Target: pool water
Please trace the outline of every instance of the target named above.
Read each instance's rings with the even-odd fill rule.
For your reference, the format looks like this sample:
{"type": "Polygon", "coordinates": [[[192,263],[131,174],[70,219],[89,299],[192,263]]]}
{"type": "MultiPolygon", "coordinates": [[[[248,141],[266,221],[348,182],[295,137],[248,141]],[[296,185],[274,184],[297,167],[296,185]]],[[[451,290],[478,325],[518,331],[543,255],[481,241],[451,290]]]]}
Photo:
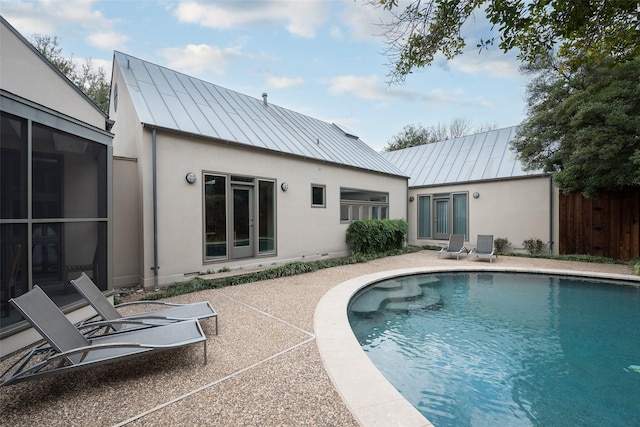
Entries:
{"type": "Polygon", "coordinates": [[[466,272],[409,276],[386,280],[361,291],[349,304],[349,319],[354,333],[371,360],[400,393],[436,426],[640,426],[640,288],[620,282],[605,282],[582,278],[512,273],[470,273],[466,272]]]}

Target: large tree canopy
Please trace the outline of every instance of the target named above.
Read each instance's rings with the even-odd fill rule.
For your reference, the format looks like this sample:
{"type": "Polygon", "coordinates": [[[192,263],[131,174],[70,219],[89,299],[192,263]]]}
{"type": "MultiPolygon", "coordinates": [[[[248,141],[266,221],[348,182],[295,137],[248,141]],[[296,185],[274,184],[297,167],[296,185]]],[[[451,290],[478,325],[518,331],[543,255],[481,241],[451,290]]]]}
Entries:
{"type": "Polygon", "coordinates": [[[451,121],[448,125],[444,123],[439,123],[426,128],[421,125],[406,125],[399,134],[394,135],[385,148],[384,151],[388,152],[402,149],[460,137],[475,133],[485,132],[496,128],[496,125],[489,123],[473,128],[469,119],[463,117],[459,117],[451,121]]]}
{"type": "Polygon", "coordinates": [[[620,63],[640,55],[638,44],[640,37],[640,0],[412,0],[406,7],[399,6],[399,0],[366,0],[371,4],[383,7],[392,13],[393,19],[386,27],[388,54],[392,68],[389,74],[392,82],[400,82],[415,69],[429,65],[439,51],[449,60],[461,53],[467,42],[461,32],[462,25],[477,13],[483,13],[499,33],[499,41],[490,33],[474,42],[480,48],[485,48],[496,43],[504,52],[516,49],[521,60],[526,63],[532,63],[553,51],[563,62],[563,66],[576,71],[584,62],[598,63],[608,57],[620,63]]]}
{"type": "Polygon", "coordinates": [[[640,185],[640,57],[623,63],[613,63],[606,60],[599,64],[586,64],[574,73],[562,74],[547,61],[541,68],[528,67],[537,73],[528,88],[528,117],[522,124],[512,145],[528,168],[540,168],[553,173],[555,183],[564,192],[580,191],[588,197],[596,196],[601,189],[617,190],[627,185],[640,185]]]}

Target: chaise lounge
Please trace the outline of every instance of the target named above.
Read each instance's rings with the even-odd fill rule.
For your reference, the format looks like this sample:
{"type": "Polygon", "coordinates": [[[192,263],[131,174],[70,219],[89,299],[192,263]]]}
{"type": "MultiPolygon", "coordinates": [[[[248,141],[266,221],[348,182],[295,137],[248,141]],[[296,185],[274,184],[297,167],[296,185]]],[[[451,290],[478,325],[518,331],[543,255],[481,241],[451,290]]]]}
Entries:
{"type": "Polygon", "coordinates": [[[490,263],[492,263],[492,258],[498,256],[495,253],[494,242],[493,235],[478,235],[476,248],[471,250],[468,255],[468,260],[470,260],[474,257],[482,257],[489,258],[490,263]]]}
{"type": "Polygon", "coordinates": [[[459,256],[464,252],[468,252],[464,244],[464,234],[451,234],[450,237],[448,246],[441,249],[438,253],[438,259],[442,255],[456,256],[456,259],[459,260],[459,256]]]}
{"type": "MultiPolygon", "coordinates": [[[[83,272],[79,278],[69,281],[76,289],[91,305],[104,321],[110,321],[122,319],[133,319],[141,321],[146,325],[157,325],[186,320],[215,318],[216,336],[218,333],[218,320],[216,312],[208,301],[201,302],[190,304],[176,304],[158,301],[139,301],[128,303],[120,304],[116,307],[113,306],[89,277],[83,272]],[[141,306],[144,305],[159,305],[167,308],[126,315],[122,315],[117,309],[118,308],[129,306],[141,306]]],[[[134,328],[139,327],[134,324],[129,326],[134,328]]],[[[88,325],[90,324],[87,320],[83,325],[88,325]]]]}
{"type": "MultiPolygon", "coordinates": [[[[6,370],[0,378],[0,387],[19,382],[118,361],[149,353],[172,349],[203,342],[205,365],[207,361],[206,336],[197,320],[191,320],[88,338],[71,323],[40,287],[35,286],[32,290],[10,301],[46,342],[36,347],[6,370]]],[[[123,323],[128,321],[107,322],[110,323],[123,323]]]]}

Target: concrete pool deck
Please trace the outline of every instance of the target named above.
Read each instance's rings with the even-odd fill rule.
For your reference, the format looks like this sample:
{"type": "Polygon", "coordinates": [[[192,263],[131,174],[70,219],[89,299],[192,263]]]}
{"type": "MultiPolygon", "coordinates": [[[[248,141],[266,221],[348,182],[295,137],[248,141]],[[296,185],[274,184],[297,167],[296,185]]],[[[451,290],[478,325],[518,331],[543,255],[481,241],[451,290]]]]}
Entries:
{"type": "MultiPolygon", "coordinates": [[[[474,270],[519,268],[548,270],[552,272],[586,272],[640,281],[626,265],[608,265],[509,257],[500,257],[496,262],[438,259],[434,251],[421,252],[376,260],[365,263],[326,269],[311,273],[184,295],[169,300],[182,303],[209,300],[219,314],[219,335],[215,335],[214,321],[203,321],[209,357],[208,365],[202,364],[202,348],[197,346],[79,372],[23,383],[0,389],[0,409],[3,425],[22,426],[41,425],[112,425],[317,426],[430,425],[385,381],[380,383],[377,370],[367,370],[372,366],[352,335],[345,334],[344,324],[338,324],[351,294],[374,278],[392,270],[454,269],[469,268],[474,270]],[[360,360],[350,367],[342,363],[351,360],[360,360]]],[[[4,371],[15,355],[0,361],[0,371],[4,371]]]]}

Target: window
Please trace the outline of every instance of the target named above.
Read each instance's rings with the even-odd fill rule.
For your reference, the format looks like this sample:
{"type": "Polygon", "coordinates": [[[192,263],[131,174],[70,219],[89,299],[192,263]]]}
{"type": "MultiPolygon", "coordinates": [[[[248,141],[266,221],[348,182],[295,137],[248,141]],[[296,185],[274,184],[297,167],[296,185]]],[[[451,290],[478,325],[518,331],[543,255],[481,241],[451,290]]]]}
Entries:
{"type": "Polygon", "coordinates": [[[258,211],[259,219],[258,223],[259,247],[259,254],[275,252],[275,181],[259,180],[259,196],[258,211]]]}
{"type": "Polygon", "coordinates": [[[235,175],[204,173],[204,261],[213,261],[244,258],[276,253],[276,225],[275,180],[235,175]]]}
{"type": "Polygon", "coordinates": [[[79,276],[78,265],[82,267],[102,291],[107,289],[108,207],[108,147],[112,138],[102,131],[79,125],[47,112],[20,104],[19,108],[14,107],[16,101],[3,95],[0,116],[0,270],[3,274],[0,298],[0,330],[23,320],[7,300],[28,292],[36,282],[60,308],[81,299],[68,292],[66,282],[79,276]]]}
{"type": "Polygon", "coordinates": [[[431,196],[418,196],[418,238],[431,238],[431,196]]]}
{"type": "Polygon", "coordinates": [[[341,199],[340,216],[341,222],[348,222],[363,219],[388,219],[388,204],[389,197],[387,193],[347,188],[341,188],[340,201],[341,199]]]}
{"type": "Polygon", "coordinates": [[[463,234],[468,237],[468,194],[466,193],[443,193],[428,195],[418,195],[418,238],[429,238],[447,240],[451,234],[463,234]]]}
{"type": "Polygon", "coordinates": [[[312,207],[326,207],[325,200],[325,186],[323,185],[312,184],[311,189],[312,207]]]}
{"type": "Polygon", "coordinates": [[[226,177],[217,175],[205,174],[204,177],[205,228],[205,259],[223,258],[227,256],[227,234],[226,177]]]}

